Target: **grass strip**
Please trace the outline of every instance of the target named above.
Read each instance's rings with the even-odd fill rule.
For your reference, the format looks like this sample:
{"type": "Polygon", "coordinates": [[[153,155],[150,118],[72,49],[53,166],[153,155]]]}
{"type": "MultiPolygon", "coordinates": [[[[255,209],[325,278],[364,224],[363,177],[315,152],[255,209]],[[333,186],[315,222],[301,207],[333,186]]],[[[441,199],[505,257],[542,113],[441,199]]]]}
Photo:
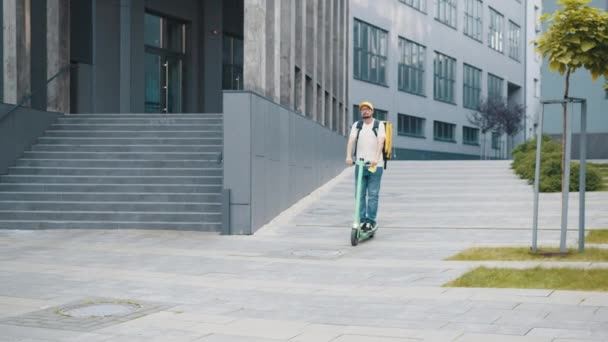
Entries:
{"type": "Polygon", "coordinates": [[[479,267],[469,272],[468,272],[455,280],[443,285],[443,287],[462,287],[485,288],[510,288],[533,289],[576,290],[587,291],[608,291],[608,269],[586,269],[564,268],[546,268],[538,267],[530,269],[520,269],[479,267]]]}
{"type": "Polygon", "coordinates": [[[604,229],[598,230],[600,229],[596,230],[589,230],[588,234],[586,235],[585,240],[587,243],[604,244],[608,244],[608,229],[604,229]]]}
{"type": "Polygon", "coordinates": [[[569,250],[566,255],[559,254],[559,248],[539,248],[538,253],[533,254],[528,247],[478,247],[468,249],[446,259],[452,261],[580,261],[603,262],[608,262],[608,249],[596,248],[585,248],[585,252],[580,253],[576,250],[569,250]]]}

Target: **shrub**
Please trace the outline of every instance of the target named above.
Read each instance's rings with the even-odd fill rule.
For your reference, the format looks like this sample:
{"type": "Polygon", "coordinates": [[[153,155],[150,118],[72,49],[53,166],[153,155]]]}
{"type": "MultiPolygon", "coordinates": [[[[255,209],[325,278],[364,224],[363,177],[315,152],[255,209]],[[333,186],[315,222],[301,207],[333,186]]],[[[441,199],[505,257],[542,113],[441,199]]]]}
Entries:
{"type": "MultiPolygon", "coordinates": [[[[561,192],[561,144],[553,140],[547,135],[543,135],[542,140],[541,166],[540,173],[540,181],[539,188],[541,192],[561,192]]],[[[520,178],[528,180],[531,185],[534,181],[536,160],[536,138],[519,145],[513,151],[513,161],[511,166],[514,171],[520,178]]],[[[599,168],[592,164],[587,164],[586,177],[586,191],[596,191],[601,189],[603,180],[599,168]]],[[[570,191],[579,191],[579,177],[580,167],[578,163],[572,162],[570,176],[570,191]]]]}

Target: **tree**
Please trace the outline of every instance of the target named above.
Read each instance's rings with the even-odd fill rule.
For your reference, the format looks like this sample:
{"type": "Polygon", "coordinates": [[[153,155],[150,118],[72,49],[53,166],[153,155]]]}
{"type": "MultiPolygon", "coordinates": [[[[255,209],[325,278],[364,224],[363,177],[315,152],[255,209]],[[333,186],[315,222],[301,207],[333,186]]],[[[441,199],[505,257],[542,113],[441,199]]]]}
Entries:
{"type": "Polygon", "coordinates": [[[525,108],[523,105],[515,103],[509,103],[508,105],[503,103],[497,115],[499,131],[507,134],[508,138],[508,145],[507,150],[509,151],[512,145],[512,141],[513,137],[523,129],[523,127],[525,116],[525,108]],[[509,144],[509,139],[511,141],[509,144]]]}
{"type": "MultiPolygon", "coordinates": [[[[603,75],[608,78],[608,14],[598,8],[586,6],[592,0],[560,0],[556,2],[563,7],[552,14],[546,14],[541,17],[541,21],[546,21],[549,27],[540,37],[537,41],[537,50],[544,58],[548,58],[550,72],[556,71],[565,76],[565,84],[564,99],[568,98],[570,83],[570,75],[581,67],[589,71],[594,81],[603,75]]],[[[567,124],[566,120],[567,104],[563,103],[562,164],[562,193],[569,190],[564,188],[566,175],[564,174],[565,166],[566,132],[567,124]]]]}
{"type": "MultiPolygon", "coordinates": [[[[479,128],[483,136],[489,131],[494,130],[502,134],[505,133],[510,137],[518,133],[523,128],[524,108],[521,104],[506,104],[503,98],[497,97],[490,97],[480,101],[478,109],[470,113],[468,120],[471,124],[479,128]]],[[[482,144],[482,151],[485,151],[485,138],[482,144]]]]}
{"type": "MultiPolygon", "coordinates": [[[[483,138],[487,132],[495,128],[498,124],[497,115],[496,116],[497,111],[496,108],[498,104],[495,98],[490,98],[486,99],[481,99],[478,106],[477,110],[472,111],[468,117],[468,121],[474,126],[479,128],[483,138]]],[[[485,156],[485,137],[482,141],[481,151],[480,156],[480,160],[484,154],[485,156]]]]}

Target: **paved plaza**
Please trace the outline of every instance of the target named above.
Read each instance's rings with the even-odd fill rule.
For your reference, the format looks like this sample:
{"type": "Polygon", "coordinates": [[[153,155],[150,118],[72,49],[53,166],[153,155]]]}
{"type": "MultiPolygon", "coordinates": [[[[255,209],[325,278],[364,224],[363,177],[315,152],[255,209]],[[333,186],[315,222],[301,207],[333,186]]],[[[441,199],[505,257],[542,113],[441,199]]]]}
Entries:
{"type": "MultiPolygon", "coordinates": [[[[608,268],[608,263],[492,262],[456,262],[443,259],[472,246],[529,245],[531,240],[532,188],[510,172],[508,161],[470,162],[391,162],[383,177],[380,204],[380,229],[374,239],[351,248],[348,235],[353,213],[353,168],[347,170],[251,236],[226,236],[188,231],[126,230],[0,230],[0,341],[41,342],[77,341],[96,342],[107,341],[290,342],[521,341],[608,341],[608,293],[543,290],[446,288],[441,285],[480,265],[527,268],[539,265],[565,265],[582,268],[608,268]],[[97,303],[116,313],[103,317],[71,314],[97,303]]],[[[539,243],[545,247],[559,242],[560,194],[542,195],[539,243]]],[[[594,192],[587,195],[587,221],[590,228],[608,228],[608,192],[594,192]]],[[[569,244],[576,245],[578,198],[572,193],[569,244]]]]}

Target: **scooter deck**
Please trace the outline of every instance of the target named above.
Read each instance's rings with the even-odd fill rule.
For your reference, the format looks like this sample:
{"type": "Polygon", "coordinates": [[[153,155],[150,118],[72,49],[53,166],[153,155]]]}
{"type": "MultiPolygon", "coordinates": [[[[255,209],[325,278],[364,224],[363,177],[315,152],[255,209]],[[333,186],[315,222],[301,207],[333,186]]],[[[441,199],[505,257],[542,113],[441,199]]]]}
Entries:
{"type": "Polygon", "coordinates": [[[374,237],[375,233],[378,229],[378,225],[373,229],[367,231],[362,229],[361,228],[362,225],[360,225],[359,228],[352,228],[351,231],[351,245],[355,247],[358,243],[374,237]]]}

